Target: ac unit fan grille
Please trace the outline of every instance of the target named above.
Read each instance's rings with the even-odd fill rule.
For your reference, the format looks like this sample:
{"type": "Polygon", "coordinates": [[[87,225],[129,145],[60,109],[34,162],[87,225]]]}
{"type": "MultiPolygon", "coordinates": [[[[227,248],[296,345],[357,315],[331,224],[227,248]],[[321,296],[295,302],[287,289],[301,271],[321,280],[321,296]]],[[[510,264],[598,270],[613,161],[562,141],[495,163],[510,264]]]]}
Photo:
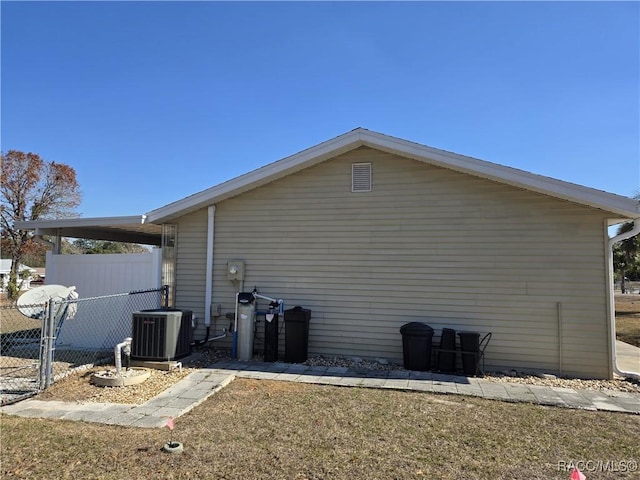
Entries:
{"type": "Polygon", "coordinates": [[[155,310],[151,311],[134,312],[132,316],[132,345],[131,358],[135,360],[150,361],[170,361],[185,357],[191,353],[191,332],[192,312],[187,310],[173,310],[167,311],[155,310]]]}

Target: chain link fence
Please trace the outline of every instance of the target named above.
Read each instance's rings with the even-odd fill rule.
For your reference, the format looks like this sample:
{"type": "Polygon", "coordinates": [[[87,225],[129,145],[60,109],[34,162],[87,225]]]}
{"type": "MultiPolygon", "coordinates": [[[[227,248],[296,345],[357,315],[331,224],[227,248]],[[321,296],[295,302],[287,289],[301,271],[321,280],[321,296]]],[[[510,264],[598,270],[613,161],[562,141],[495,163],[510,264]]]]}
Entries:
{"type": "MultiPolygon", "coordinates": [[[[38,391],[39,385],[40,351],[43,323],[40,319],[27,317],[20,312],[16,306],[0,306],[0,395],[3,405],[9,400],[17,401],[38,391]]],[[[46,304],[34,304],[27,307],[42,311],[46,308],[46,304]]]]}
{"type": "Polygon", "coordinates": [[[52,299],[43,304],[0,307],[0,345],[1,349],[0,364],[0,397],[3,404],[13,403],[46,388],[54,382],[77,370],[114,361],[114,346],[132,334],[132,313],[138,311],[162,308],[167,302],[166,288],[157,289],[81,299],[52,299]]]}

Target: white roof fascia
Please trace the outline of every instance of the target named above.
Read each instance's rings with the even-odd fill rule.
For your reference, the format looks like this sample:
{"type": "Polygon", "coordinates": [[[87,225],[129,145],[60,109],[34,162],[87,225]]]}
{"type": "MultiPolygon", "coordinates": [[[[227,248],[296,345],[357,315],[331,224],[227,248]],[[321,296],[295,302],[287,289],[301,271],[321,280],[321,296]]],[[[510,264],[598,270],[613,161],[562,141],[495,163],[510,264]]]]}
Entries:
{"type": "Polygon", "coordinates": [[[53,219],[30,221],[15,221],[15,228],[25,230],[48,229],[71,227],[111,226],[127,225],[144,223],[144,215],[139,215],[135,216],[103,217],[93,217],[85,218],[81,217],[75,218],[53,219]]]}
{"type": "Polygon", "coordinates": [[[239,194],[347,152],[361,146],[365,146],[410,158],[426,163],[517,187],[599,209],[616,214],[620,219],[640,217],[640,205],[633,199],[625,197],[482,160],[426,146],[361,128],[358,128],[335,138],[190,196],[149,212],[145,221],[153,223],[164,223],[174,218],[239,194]]]}
{"type": "Polygon", "coordinates": [[[24,230],[32,230],[37,235],[60,236],[75,238],[82,238],[154,245],[160,245],[160,233],[161,225],[146,223],[144,215],[137,216],[80,218],[51,219],[31,221],[16,221],[16,228],[24,230]]]}

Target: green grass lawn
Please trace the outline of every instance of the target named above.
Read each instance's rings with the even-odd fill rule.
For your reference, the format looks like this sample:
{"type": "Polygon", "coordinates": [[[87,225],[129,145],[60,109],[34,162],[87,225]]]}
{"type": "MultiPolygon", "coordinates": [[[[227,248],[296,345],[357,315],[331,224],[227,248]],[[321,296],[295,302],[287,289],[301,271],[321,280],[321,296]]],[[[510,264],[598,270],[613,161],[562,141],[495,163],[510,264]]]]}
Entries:
{"type": "Polygon", "coordinates": [[[640,296],[636,295],[624,295],[616,294],[615,299],[616,333],[616,338],[621,341],[640,347],[640,296]]]}
{"type": "MultiPolygon", "coordinates": [[[[2,417],[2,479],[42,479],[354,479],[569,479],[569,472],[563,467],[571,462],[631,462],[640,458],[640,416],[506,403],[475,398],[414,392],[365,389],[238,379],[185,416],[177,419],[173,439],[184,443],[184,454],[173,455],[162,452],[161,447],[169,438],[169,429],[141,429],[64,421],[2,417]]],[[[638,478],[638,472],[614,471],[585,472],[588,479],[638,478]]]]}
{"type": "Polygon", "coordinates": [[[635,317],[616,317],[616,339],[635,346],[640,348],[640,315],[636,315],[635,317]]]}

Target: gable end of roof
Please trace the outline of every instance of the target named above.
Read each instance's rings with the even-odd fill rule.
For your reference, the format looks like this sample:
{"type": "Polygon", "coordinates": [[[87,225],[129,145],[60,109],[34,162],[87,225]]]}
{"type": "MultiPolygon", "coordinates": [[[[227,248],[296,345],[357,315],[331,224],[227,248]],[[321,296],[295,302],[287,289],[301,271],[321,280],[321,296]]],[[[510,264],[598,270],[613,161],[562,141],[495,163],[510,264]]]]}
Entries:
{"type": "Polygon", "coordinates": [[[147,221],[154,223],[167,223],[178,217],[266,184],[355,149],[364,146],[467,174],[603,210],[623,219],[640,218],[640,204],[632,199],[602,191],[482,160],[431,147],[361,128],[357,128],[349,132],[210,188],[147,213],[147,221]]]}

